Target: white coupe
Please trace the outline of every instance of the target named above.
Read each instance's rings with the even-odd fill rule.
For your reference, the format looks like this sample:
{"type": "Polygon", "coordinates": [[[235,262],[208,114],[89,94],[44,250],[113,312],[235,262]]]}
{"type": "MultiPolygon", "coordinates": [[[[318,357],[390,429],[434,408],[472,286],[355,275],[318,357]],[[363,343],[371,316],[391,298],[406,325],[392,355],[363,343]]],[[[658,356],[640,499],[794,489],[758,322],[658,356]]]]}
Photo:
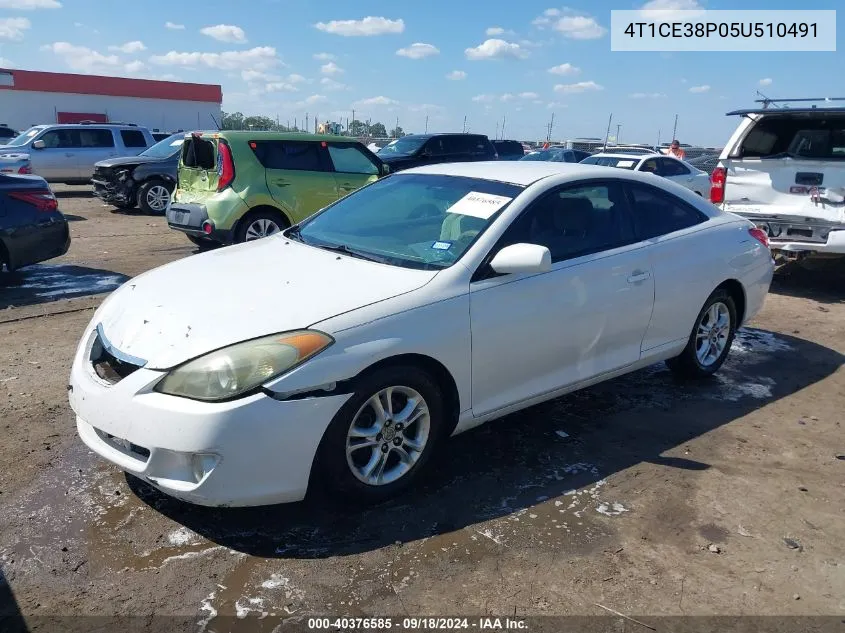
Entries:
{"type": "Polygon", "coordinates": [[[678,183],[702,197],[709,198],[711,184],[709,174],[686,162],[670,156],[651,154],[644,155],[619,152],[617,153],[601,153],[590,156],[581,161],[582,164],[588,164],[626,169],[656,175],[678,183]]]}
{"type": "Polygon", "coordinates": [[[378,500],[397,493],[420,475],[440,442],[483,422],[662,360],[684,376],[709,376],[724,363],[737,327],[758,313],[774,272],[765,235],[746,220],[725,212],[673,182],[619,169],[541,162],[479,162],[435,165],[407,170],[364,187],[276,236],[183,259],[131,279],[103,302],[84,332],[72,366],[69,393],[81,438],[96,453],[168,494],[195,503],[216,506],[257,505],[300,500],[317,480],[348,499],[378,500]]]}

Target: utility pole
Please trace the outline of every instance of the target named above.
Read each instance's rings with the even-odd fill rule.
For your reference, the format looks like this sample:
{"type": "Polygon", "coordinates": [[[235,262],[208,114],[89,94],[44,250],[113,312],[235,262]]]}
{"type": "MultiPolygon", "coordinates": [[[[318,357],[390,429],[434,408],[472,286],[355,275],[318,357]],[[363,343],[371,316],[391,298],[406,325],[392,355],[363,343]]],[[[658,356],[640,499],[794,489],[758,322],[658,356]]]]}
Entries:
{"type": "Polygon", "coordinates": [[[307,133],[308,133],[309,127],[309,123],[310,119],[309,114],[310,113],[306,112],[306,119],[304,127],[304,132],[307,133]]]}
{"type": "Polygon", "coordinates": [[[608,139],[612,121],[613,115],[611,112],[609,119],[604,142],[603,149],[602,151],[606,151],[607,147],[608,139]]]}
{"type": "Polygon", "coordinates": [[[498,139],[499,131],[499,124],[497,120],[496,125],[496,132],[494,138],[496,140],[498,139]]]}
{"type": "Polygon", "coordinates": [[[506,119],[506,115],[503,115],[503,118],[501,132],[501,139],[504,139],[504,135],[506,119]]]}
{"type": "Polygon", "coordinates": [[[428,125],[429,117],[430,116],[426,115],[425,126],[425,133],[427,133],[428,129],[428,125]]]}
{"type": "Polygon", "coordinates": [[[296,131],[298,131],[297,124],[297,120],[295,116],[294,123],[294,128],[292,128],[296,131]]]}
{"type": "Polygon", "coordinates": [[[465,114],[463,122],[463,132],[466,133],[466,128],[467,118],[465,114]]]}
{"type": "Polygon", "coordinates": [[[548,126],[548,132],[546,141],[549,142],[551,141],[553,125],[554,123],[554,113],[552,113],[550,122],[548,126]]]}
{"type": "MultiPolygon", "coordinates": [[[[355,111],[353,108],[352,113],[352,125],[355,125],[355,111]]],[[[353,131],[352,130],[348,128],[349,130],[350,135],[354,135],[353,131]]]]}
{"type": "Polygon", "coordinates": [[[396,136],[397,133],[398,135],[399,123],[399,119],[397,115],[396,120],[396,125],[394,129],[394,131],[396,134],[390,136],[396,136]]]}
{"type": "Polygon", "coordinates": [[[676,134],[677,132],[678,116],[676,113],[675,117],[673,131],[672,138],[673,142],[677,137],[676,134]]]}
{"type": "Polygon", "coordinates": [[[618,145],[620,142],[620,136],[621,124],[618,123],[617,125],[616,144],[618,145]]]}
{"type": "Polygon", "coordinates": [[[659,128],[658,133],[656,149],[658,149],[659,151],[660,146],[661,134],[662,130],[660,129],[659,128]]]}

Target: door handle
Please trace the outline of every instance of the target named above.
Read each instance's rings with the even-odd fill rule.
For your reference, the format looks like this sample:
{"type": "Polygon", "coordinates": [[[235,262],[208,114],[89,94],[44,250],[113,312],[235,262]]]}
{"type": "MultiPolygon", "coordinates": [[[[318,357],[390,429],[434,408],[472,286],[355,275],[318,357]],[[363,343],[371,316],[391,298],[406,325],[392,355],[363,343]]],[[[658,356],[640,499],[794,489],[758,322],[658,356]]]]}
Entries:
{"type": "Polygon", "coordinates": [[[634,271],[627,279],[628,283],[636,283],[644,281],[650,278],[650,273],[647,271],[634,271]]]}
{"type": "Polygon", "coordinates": [[[275,185],[281,187],[289,186],[290,182],[283,180],[277,180],[273,181],[274,186],[275,185]]]}

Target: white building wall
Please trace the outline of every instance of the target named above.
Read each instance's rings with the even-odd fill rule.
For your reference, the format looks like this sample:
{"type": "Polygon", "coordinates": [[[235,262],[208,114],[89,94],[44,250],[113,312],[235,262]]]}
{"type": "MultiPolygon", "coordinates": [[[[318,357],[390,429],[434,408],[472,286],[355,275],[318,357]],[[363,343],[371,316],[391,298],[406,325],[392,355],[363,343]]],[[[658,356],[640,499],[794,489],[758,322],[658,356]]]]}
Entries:
{"type": "Polygon", "coordinates": [[[204,129],[216,129],[215,118],[218,124],[221,120],[221,105],[216,103],[125,97],[35,92],[12,90],[0,90],[0,124],[4,123],[15,129],[24,130],[32,125],[56,123],[56,112],[102,113],[107,115],[110,121],[120,121],[165,131],[204,129]]]}

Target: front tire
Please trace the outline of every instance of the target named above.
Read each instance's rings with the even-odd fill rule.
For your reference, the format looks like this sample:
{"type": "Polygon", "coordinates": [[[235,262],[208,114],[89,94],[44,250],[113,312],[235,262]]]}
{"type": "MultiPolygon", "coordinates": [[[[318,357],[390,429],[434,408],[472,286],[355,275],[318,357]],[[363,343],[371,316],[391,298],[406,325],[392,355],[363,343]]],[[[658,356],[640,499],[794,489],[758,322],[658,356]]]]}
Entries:
{"type": "Polygon", "coordinates": [[[684,351],[678,356],[667,361],[669,368],[678,375],[685,378],[704,378],[713,375],[722,366],[728,355],[737,329],[737,312],[734,300],[724,289],[717,289],[708,298],[698,315],[684,351]]]}
{"type": "Polygon", "coordinates": [[[138,204],[142,211],[149,214],[162,215],[166,212],[168,202],[169,202],[172,190],[166,183],[160,180],[153,180],[144,183],[139,189],[138,194],[138,204]]]}
{"type": "Polygon", "coordinates": [[[384,368],[360,380],[353,395],[336,414],[329,426],[318,450],[317,468],[324,483],[338,498],[367,503],[382,501],[395,495],[409,486],[416,480],[430,458],[440,436],[444,421],[444,404],[439,386],[427,372],[412,366],[384,368]]]}

